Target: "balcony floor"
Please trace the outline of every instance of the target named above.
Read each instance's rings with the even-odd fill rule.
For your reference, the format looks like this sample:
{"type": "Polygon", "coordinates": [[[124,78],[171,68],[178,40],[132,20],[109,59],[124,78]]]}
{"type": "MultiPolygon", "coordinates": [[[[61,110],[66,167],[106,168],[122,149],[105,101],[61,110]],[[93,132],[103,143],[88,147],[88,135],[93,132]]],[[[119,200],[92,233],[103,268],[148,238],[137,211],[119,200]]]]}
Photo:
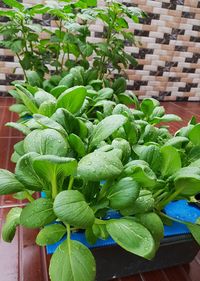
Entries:
{"type": "MultiPolygon", "coordinates": [[[[0,281],[49,281],[48,270],[49,257],[46,256],[45,248],[41,248],[35,245],[35,238],[37,234],[37,230],[32,230],[24,229],[20,227],[17,231],[14,241],[10,244],[3,242],[0,237],[0,281]]],[[[156,271],[145,273],[143,273],[129,277],[114,280],[117,281],[200,281],[200,252],[191,263],[156,271]]],[[[0,98],[0,168],[4,168],[12,171],[14,169],[14,165],[10,161],[10,156],[11,156],[14,144],[22,139],[22,135],[15,130],[4,126],[5,123],[9,121],[15,121],[16,117],[14,113],[9,112],[8,108],[13,102],[13,98],[0,98]]],[[[183,121],[179,123],[175,122],[171,125],[172,131],[175,131],[180,127],[187,124],[192,115],[197,116],[199,122],[200,120],[200,103],[196,103],[182,102],[178,103],[172,102],[163,103],[167,112],[177,114],[182,117],[183,121]]],[[[9,196],[0,196],[0,227],[1,229],[6,214],[13,205],[23,206],[24,202],[16,200],[9,196]]]]}

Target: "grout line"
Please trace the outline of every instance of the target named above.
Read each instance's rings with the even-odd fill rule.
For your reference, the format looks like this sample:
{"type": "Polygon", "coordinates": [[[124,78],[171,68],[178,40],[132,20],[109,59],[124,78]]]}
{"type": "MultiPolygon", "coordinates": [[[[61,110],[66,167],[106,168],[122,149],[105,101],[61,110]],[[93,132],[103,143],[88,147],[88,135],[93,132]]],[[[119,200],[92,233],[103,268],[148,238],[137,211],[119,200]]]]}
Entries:
{"type": "Polygon", "coordinates": [[[183,266],[181,265],[177,266],[181,269],[180,270],[186,279],[188,281],[192,281],[192,280],[188,274],[186,272],[183,266]]]}
{"type": "Polygon", "coordinates": [[[46,255],[46,251],[45,247],[40,247],[40,251],[41,255],[42,263],[43,279],[43,281],[49,281],[48,267],[47,262],[46,255]]]}
{"type": "Polygon", "coordinates": [[[160,270],[166,280],[166,281],[170,281],[170,280],[164,270],[165,269],[162,269],[160,270]]]}
{"type": "Polygon", "coordinates": [[[0,206],[0,210],[3,209],[11,208],[16,207],[20,207],[27,206],[28,203],[21,203],[19,204],[14,204],[2,205],[0,206]]]}
{"type": "Polygon", "coordinates": [[[18,229],[18,281],[26,281],[24,280],[23,267],[23,230],[22,226],[19,226],[18,229]]]}
{"type": "Polygon", "coordinates": [[[19,137],[21,136],[3,136],[1,137],[0,135],[0,139],[24,139],[24,137],[23,136],[19,137]]]}

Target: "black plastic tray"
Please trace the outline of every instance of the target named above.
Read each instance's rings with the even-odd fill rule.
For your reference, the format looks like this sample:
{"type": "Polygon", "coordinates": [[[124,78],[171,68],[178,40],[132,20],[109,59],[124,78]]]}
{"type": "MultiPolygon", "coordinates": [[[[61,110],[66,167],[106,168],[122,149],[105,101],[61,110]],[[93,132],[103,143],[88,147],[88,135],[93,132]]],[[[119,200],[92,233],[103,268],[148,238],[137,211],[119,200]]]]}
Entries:
{"type": "Polygon", "coordinates": [[[194,259],[200,248],[190,234],[183,234],[185,235],[180,235],[168,237],[163,239],[161,243],[160,247],[154,259],[149,261],[127,252],[118,246],[117,245],[97,248],[92,249],[92,253],[94,254],[96,260],[97,266],[97,270],[96,281],[102,281],[109,280],[113,278],[129,276],[142,272],[145,272],[173,266],[181,264],[188,263],[194,259]]]}

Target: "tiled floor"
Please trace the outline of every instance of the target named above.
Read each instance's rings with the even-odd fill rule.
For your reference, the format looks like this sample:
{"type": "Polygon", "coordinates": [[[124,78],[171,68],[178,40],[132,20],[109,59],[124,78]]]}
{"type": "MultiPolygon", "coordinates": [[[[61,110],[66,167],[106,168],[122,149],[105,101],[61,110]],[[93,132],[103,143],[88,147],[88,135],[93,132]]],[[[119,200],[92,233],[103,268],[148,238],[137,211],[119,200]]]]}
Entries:
{"type": "MultiPolygon", "coordinates": [[[[49,257],[46,256],[45,249],[37,246],[34,241],[37,233],[36,231],[19,228],[14,240],[10,245],[0,240],[0,281],[49,281],[48,270],[49,257]]],[[[116,280],[117,281],[200,281],[200,252],[190,264],[182,265],[162,270],[140,274],[116,280]]],[[[10,161],[10,157],[15,143],[22,139],[22,136],[15,130],[4,126],[5,123],[9,121],[14,121],[16,117],[14,114],[9,112],[8,108],[14,101],[10,98],[0,98],[0,168],[4,168],[12,170],[14,169],[14,165],[10,161]]],[[[163,103],[168,113],[175,113],[183,118],[183,122],[178,123],[174,122],[171,126],[172,131],[176,131],[181,126],[185,125],[191,117],[193,115],[197,116],[200,122],[200,103],[176,103],[170,102],[168,103],[163,103]]],[[[6,214],[11,206],[17,204],[22,205],[26,202],[18,202],[9,196],[1,196],[0,201],[0,229],[6,214]]]]}

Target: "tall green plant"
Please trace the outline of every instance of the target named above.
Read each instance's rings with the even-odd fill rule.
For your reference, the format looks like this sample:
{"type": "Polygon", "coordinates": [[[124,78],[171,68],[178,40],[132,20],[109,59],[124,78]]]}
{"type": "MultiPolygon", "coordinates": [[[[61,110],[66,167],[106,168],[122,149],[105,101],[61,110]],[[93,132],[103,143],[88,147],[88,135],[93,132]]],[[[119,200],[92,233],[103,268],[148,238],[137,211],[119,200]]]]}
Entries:
{"type": "Polygon", "coordinates": [[[96,1],[47,1],[46,4],[39,4],[29,7],[14,0],[4,0],[4,3],[13,8],[10,10],[1,10],[0,15],[8,18],[7,24],[1,23],[0,28],[0,33],[5,37],[0,43],[1,46],[11,49],[16,55],[23,70],[26,80],[33,85],[41,85],[40,79],[53,68],[57,74],[61,75],[78,64],[87,69],[89,68],[88,58],[93,54],[93,59],[91,63],[93,69],[97,71],[97,76],[100,80],[106,77],[116,70],[120,73],[123,67],[127,67],[128,63],[136,66],[137,62],[132,55],[128,54],[125,50],[125,42],[135,44],[135,39],[133,33],[126,31],[129,27],[128,18],[137,23],[139,18],[145,16],[144,12],[135,7],[128,7],[116,1],[105,1],[105,8],[96,8],[96,1]],[[101,20],[105,29],[101,43],[96,43],[90,42],[87,38],[91,35],[90,28],[90,24],[95,23],[97,19],[101,20]],[[37,20],[40,17],[48,17],[50,22],[54,20],[56,28],[45,27],[45,21],[37,20]],[[35,72],[27,73],[28,69],[35,72]]]}

